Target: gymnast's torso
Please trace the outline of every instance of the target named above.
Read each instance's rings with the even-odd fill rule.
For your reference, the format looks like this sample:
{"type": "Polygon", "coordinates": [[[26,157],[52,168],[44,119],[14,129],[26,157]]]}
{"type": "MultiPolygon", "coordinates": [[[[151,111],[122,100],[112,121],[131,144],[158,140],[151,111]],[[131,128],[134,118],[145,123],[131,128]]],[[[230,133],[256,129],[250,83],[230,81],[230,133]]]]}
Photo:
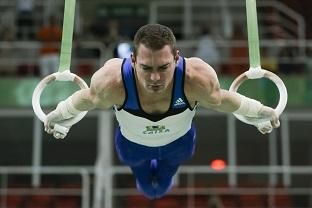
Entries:
{"type": "Polygon", "coordinates": [[[137,85],[136,83],[135,72],[131,64],[131,58],[124,59],[121,68],[121,74],[125,91],[125,98],[123,104],[120,106],[115,105],[114,108],[121,132],[124,137],[133,142],[142,145],[154,147],[166,145],[176,140],[188,132],[191,128],[192,124],[192,120],[195,114],[196,106],[192,107],[189,102],[184,92],[185,64],[185,59],[180,56],[175,69],[173,81],[171,89],[171,95],[169,98],[170,105],[167,111],[158,113],[149,113],[142,109],[142,101],[140,102],[137,85]]]}

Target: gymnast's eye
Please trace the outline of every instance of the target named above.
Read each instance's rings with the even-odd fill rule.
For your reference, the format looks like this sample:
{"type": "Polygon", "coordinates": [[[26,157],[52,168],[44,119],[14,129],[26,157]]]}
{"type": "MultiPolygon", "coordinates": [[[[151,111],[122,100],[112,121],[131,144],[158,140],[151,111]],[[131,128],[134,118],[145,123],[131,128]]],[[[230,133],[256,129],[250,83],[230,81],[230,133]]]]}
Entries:
{"type": "Polygon", "coordinates": [[[152,69],[152,67],[150,66],[145,65],[141,64],[140,66],[143,71],[151,71],[152,69]]]}
{"type": "Polygon", "coordinates": [[[141,68],[145,71],[149,71],[152,70],[152,67],[144,66],[141,68]]]}
{"type": "Polygon", "coordinates": [[[165,71],[168,67],[168,65],[164,65],[164,66],[159,67],[159,71],[165,71]]]}

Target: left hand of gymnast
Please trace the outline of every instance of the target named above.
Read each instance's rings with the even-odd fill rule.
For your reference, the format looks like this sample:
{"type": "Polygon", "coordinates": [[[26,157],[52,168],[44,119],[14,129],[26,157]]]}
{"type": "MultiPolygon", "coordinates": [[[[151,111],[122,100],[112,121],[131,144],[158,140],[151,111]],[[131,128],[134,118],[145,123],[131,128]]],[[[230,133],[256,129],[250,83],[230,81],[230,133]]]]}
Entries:
{"type": "Polygon", "coordinates": [[[261,119],[267,119],[270,121],[262,122],[262,123],[255,125],[262,134],[270,133],[273,129],[273,128],[277,128],[281,125],[280,124],[279,118],[274,109],[271,108],[263,105],[258,114],[260,120],[261,119]]]}

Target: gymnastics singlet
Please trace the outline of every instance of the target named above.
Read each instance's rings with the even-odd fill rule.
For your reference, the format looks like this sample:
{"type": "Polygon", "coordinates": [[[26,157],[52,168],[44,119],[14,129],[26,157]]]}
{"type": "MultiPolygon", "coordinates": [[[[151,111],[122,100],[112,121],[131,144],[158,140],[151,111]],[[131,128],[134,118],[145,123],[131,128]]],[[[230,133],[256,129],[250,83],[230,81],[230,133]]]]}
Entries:
{"type": "Polygon", "coordinates": [[[151,147],[163,146],[172,142],[184,135],[191,129],[192,124],[192,120],[195,114],[195,108],[191,107],[184,93],[185,62],[184,58],[180,57],[178,61],[177,66],[175,69],[171,101],[169,110],[166,113],[158,115],[152,115],[148,114],[143,111],[139,100],[134,72],[134,70],[131,65],[131,58],[124,59],[122,66],[122,74],[126,96],[124,104],[120,107],[114,106],[116,117],[119,123],[121,133],[124,137],[133,142],[139,144],[151,147]]]}

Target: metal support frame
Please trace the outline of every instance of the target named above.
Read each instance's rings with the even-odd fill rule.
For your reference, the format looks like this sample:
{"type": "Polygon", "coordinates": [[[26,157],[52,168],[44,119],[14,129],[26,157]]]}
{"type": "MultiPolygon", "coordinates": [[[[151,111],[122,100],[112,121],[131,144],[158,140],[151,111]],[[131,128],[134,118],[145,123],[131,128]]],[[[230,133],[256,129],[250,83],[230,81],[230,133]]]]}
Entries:
{"type": "Polygon", "coordinates": [[[112,155],[113,153],[112,146],[113,141],[112,140],[113,136],[112,135],[113,124],[112,113],[105,111],[99,112],[98,123],[98,151],[96,165],[96,169],[94,192],[94,203],[93,208],[102,208],[102,205],[105,205],[105,208],[113,208],[113,196],[112,192],[113,186],[113,176],[111,172],[112,162],[112,155]]]}

